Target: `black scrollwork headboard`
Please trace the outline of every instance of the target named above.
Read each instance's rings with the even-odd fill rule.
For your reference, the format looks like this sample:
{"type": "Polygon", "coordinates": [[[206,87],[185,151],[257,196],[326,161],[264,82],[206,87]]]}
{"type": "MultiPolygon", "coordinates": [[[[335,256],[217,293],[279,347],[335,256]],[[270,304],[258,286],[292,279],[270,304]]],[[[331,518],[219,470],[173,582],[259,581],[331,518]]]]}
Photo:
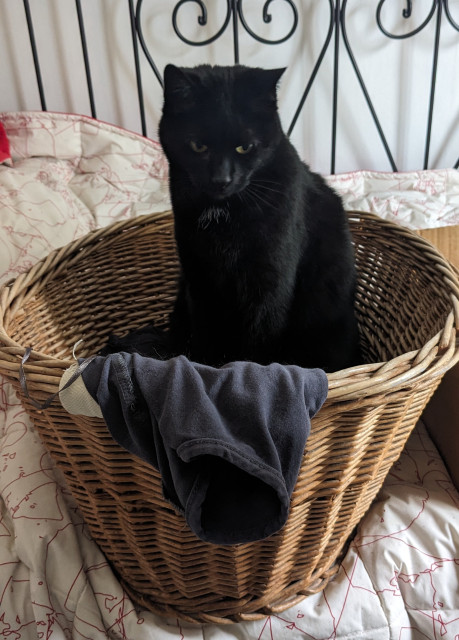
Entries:
{"type": "MultiPolygon", "coordinates": [[[[281,109],[286,129],[310,163],[330,172],[361,168],[371,168],[390,171],[447,166],[459,167],[459,88],[459,3],[454,0],[386,0],[358,2],[353,0],[238,0],[111,0],[110,5],[121,15],[124,27],[106,38],[117,51],[112,57],[115,66],[123,56],[134,64],[128,84],[136,98],[140,133],[154,137],[161,98],[162,68],[167,60],[187,66],[198,62],[258,64],[264,66],[289,66],[281,109]],[[414,91],[414,77],[420,79],[421,89],[414,91]],[[327,148],[328,162],[326,167],[323,148],[327,148]]],[[[81,0],[66,0],[67,10],[77,21],[90,115],[98,118],[103,95],[93,43],[98,33],[89,4],[81,0]]],[[[37,0],[23,0],[23,13],[32,57],[41,110],[54,109],[47,95],[47,87],[51,81],[44,68],[43,49],[46,44],[36,31],[42,20],[37,0]]],[[[23,96],[17,100],[17,110],[30,108],[23,96]]],[[[3,0],[0,13],[9,13],[7,2],[3,0]]],[[[105,30],[118,26],[113,23],[99,26],[105,30]]],[[[57,5],[57,0],[40,0],[50,5],[57,5]]],[[[66,109],[73,111],[71,102],[66,109]]]]}

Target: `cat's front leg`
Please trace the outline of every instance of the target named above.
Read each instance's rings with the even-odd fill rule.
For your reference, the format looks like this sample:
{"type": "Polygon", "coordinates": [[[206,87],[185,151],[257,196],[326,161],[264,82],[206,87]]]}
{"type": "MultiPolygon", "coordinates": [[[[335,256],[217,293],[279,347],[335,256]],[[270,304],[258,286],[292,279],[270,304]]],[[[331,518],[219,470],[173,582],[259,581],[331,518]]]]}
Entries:
{"type": "Polygon", "coordinates": [[[197,312],[193,318],[190,342],[190,358],[194,361],[217,367],[232,361],[241,359],[234,339],[218,320],[213,322],[208,316],[204,318],[197,312]]]}

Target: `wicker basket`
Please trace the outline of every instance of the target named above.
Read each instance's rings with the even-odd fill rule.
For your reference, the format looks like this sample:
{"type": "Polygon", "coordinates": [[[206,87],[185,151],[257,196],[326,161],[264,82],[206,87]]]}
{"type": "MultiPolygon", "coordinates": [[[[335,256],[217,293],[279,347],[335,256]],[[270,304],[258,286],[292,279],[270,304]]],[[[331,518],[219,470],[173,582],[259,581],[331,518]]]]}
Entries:
{"type": "Polygon", "coordinates": [[[369,214],[349,213],[355,245],[358,270],[357,308],[363,353],[368,364],[329,375],[329,397],[313,421],[286,525],[280,532],[263,541],[236,546],[216,546],[199,541],[172,507],[162,497],[159,473],[117,446],[101,420],[68,415],[56,399],[47,410],[37,411],[20,389],[20,364],[27,346],[34,348],[24,369],[31,398],[41,403],[57,390],[62,372],[72,364],[72,349],[80,337],[85,340],[77,355],[86,356],[103,346],[108,332],[122,333],[152,320],[164,326],[174,298],[177,270],[172,215],[166,213],[146,216],[97,231],[53,253],[0,291],[0,371],[14,384],[43,441],[61,469],[93,535],[133,599],[150,611],[197,622],[223,622],[257,618],[290,607],[303,597],[324,587],[357,523],[365,513],[444,372],[459,359],[456,337],[459,323],[459,287],[451,267],[429,243],[412,233],[369,214]]]}

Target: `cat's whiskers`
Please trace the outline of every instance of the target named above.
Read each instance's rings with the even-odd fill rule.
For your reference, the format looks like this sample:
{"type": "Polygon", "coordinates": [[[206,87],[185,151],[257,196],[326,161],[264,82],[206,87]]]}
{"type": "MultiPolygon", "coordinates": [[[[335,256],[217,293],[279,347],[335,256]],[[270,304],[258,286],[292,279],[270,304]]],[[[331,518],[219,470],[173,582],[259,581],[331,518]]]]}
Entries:
{"type": "Polygon", "coordinates": [[[284,185],[281,182],[272,180],[268,180],[263,178],[257,178],[259,177],[252,179],[252,183],[263,184],[275,185],[281,187],[284,185]]]}
{"type": "Polygon", "coordinates": [[[257,208],[260,213],[262,213],[262,209],[259,203],[255,197],[250,191],[250,187],[247,187],[244,191],[237,194],[240,199],[242,203],[248,207],[252,206],[257,208]]]}
{"type": "Polygon", "coordinates": [[[252,197],[253,201],[258,201],[267,206],[270,207],[272,206],[272,202],[270,202],[269,197],[269,193],[266,198],[262,196],[259,191],[254,184],[251,183],[245,190],[246,194],[252,197]]]}
{"type": "Polygon", "coordinates": [[[251,186],[255,187],[264,191],[281,194],[285,192],[281,189],[276,189],[270,186],[266,186],[269,184],[277,185],[280,187],[282,186],[279,182],[269,181],[257,179],[251,182],[251,186]]]}

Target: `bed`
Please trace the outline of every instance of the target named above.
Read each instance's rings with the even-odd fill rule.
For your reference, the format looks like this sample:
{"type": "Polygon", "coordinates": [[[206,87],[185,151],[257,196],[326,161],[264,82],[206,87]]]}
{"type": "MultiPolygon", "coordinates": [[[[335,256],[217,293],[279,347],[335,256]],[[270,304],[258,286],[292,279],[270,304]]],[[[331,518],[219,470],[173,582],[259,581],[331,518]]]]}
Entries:
{"type": "MultiPolygon", "coordinates": [[[[190,625],[180,620],[163,618],[134,606],[90,534],[60,472],[49,457],[8,382],[0,380],[1,515],[0,520],[0,632],[3,636],[31,640],[37,638],[137,638],[222,640],[226,638],[286,640],[338,638],[386,639],[455,638],[459,633],[459,494],[440,454],[421,419],[357,531],[335,577],[322,592],[304,599],[300,604],[266,618],[229,625],[190,625]]],[[[16,277],[54,249],[110,223],[170,208],[167,184],[167,164],[157,141],[89,116],[47,111],[16,110],[1,113],[0,218],[0,284],[16,277]]],[[[346,209],[372,212],[412,229],[451,228],[459,224],[459,175],[456,168],[423,169],[402,171],[355,170],[327,175],[327,180],[342,196],[346,209]]]]}

